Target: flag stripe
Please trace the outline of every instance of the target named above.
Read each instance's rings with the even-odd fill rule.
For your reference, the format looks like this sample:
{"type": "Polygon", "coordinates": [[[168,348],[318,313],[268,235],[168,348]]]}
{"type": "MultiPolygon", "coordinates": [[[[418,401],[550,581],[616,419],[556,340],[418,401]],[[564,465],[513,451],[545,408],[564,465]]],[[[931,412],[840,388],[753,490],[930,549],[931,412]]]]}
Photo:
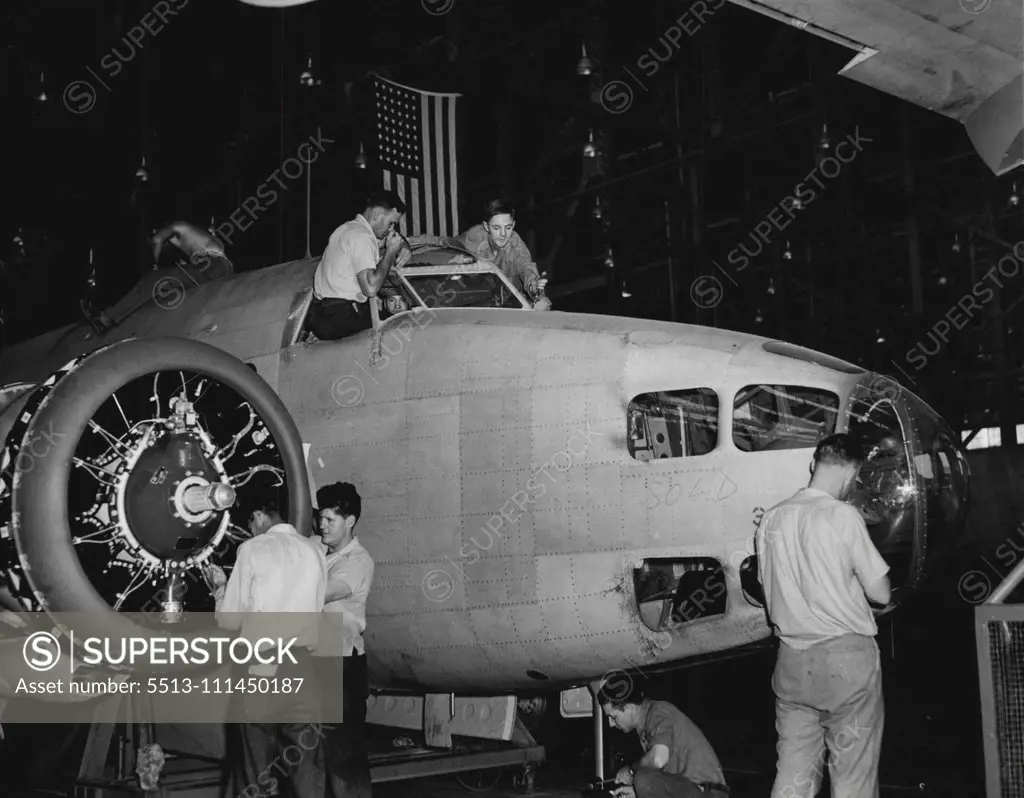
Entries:
{"type": "Polygon", "coordinates": [[[376,77],[377,126],[379,151],[385,188],[396,191],[407,205],[406,228],[411,235],[425,234],[454,236],[458,234],[458,185],[455,159],[456,147],[456,100],[460,95],[422,92],[376,77]]]}
{"type": "Polygon", "coordinates": [[[413,177],[410,182],[410,191],[411,203],[406,203],[410,206],[407,209],[407,218],[412,219],[419,219],[422,202],[420,181],[413,177]]]}
{"type": "Polygon", "coordinates": [[[448,108],[447,121],[447,129],[445,137],[446,161],[449,165],[450,183],[452,190],[450,194],[451,200],[451,227],[457,235],[460,231],[458,220],[458,182],[456,148],[456,130],[455,101],[451,98],[447,103],[448,108]]]}
{"type": "MultiPolygon", "coordinates": [[[[434,155],[433,163],[440,165],[445,163],[443,143],[443,128],[442,105],[446,103],[444,99],[430,98],[430,102],[433,107],[433,123],[430,128],[434,155]]],[[[449,198],[445,183],[445,171],[442,167],[437,172],[438,199],[437,208],[437,215],[438,229],[444,230],[448,229],[447,222],[446,206],[449,198]]]]}
{"type": "Polygon", "coordinates": [[[438,234],[430,231],[437,229],[434,224],[434,208],[435,200],[439,200],[440,196],[434,194],[433,166],[431,155],[430,139],[433,132],[430,111],[431,99],[424,94],[421,98],[421,118],[422,122],[421,157],[425,204],[423,217],[424,225],[422,232],[429,235],[438,234]]]}

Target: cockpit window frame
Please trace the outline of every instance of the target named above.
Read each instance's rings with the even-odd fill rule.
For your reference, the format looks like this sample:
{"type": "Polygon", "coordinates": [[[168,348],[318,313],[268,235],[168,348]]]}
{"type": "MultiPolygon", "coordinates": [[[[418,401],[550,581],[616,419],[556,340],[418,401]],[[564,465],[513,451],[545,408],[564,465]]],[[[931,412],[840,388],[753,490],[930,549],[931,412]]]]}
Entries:
{"type": "Polygon", "coordinates": [[[814,449],[821,439],[838,431],[843,414],[843,398],[841,393],[831,386],[826,387],[794,383],[760,382],[742,385],[735,393],[729,410],[731,418],[731,441],[736,450],[745,454],[757,454],[767,452],[814,449]],[[756,420],[752,416],[749,424],[738,423],[741,418],[736,412],[748,404],[760,392],[765,392],[774,397],[772,403],[776,417],[770,431],[782,428],[782,435],[777,436],[764,446],[757,445],[759,438],[750,434],[741,437],[747,429],[756,426],[756,420]],[[819,405],[807,400],[800,400],[805,404],[819,407],[825,415],[823,424],[814,441],[806,444],[798,434],[789,434],[800,425],[794,423],[799,420],[806,423],[808,430],[819,425],[805,417],[791,413],[790,403],[801,391],[825,396],[827,403],[819,405]],[[745,448],[749,442],[751,448],[745,448]]]}
{"type": "MultiPolygon", "coordinates": [[[[713,453],[721,447],[723,426],[721,422],[722,398],[717,390],[709,386],[644,391],[636,394],[628,402],[626,416],[626,449],[632,461],[639,463],[656,463],[664,460],[677,461],[701,457],[713,453]],[[668,399],[679,399],[685,401],[683,394],[695,394],[692,401],[700,401],[706,405],[713,401],[713,413],[709,410],[707,417],[713,419],[713,440],[710,447],[691,453],[686,452],[693,440],[691,422],[680,413],[676,425],[679,431],[678,440],[673,441],[670,432],[671,424],[664,415],[660,416],[666,427],[660,432],[651,426],[652,417],[642,405],[638,405],[638,400],[645,397],[652,397],[663,403],[668,399]],[[644,421],[643,440],[650,444],[639,449],[635,448],[634,441],[642,439],[634,436],[639,432],[637,426],[638,417],[644,421]],[[663,448],[667,446],[673,453],[657,455],[656,436],[663,433],[665,440],[657,441],[663,448]],[[643,451],[651,452],[651,457],[637,457],[637,453],[643,451]],[[684,450],[682,454],[674,454],[675,444],[684,450]]],[[[708,427],[704,427],[705,435],[708,427]]]]}
{"type": "MultiPolygon", "coordinates": [[[[484,273],[494,275],[497,279],[519,303],[520,307],[499,308],[505,310],[533,310],[532,306],[526,298],[500,270],[484,261],[478,261],[473,264],[439,265],[435,266],[395,267],[391,272],[397,279],[404,290],[413,296],[420,307],[427,309],[436,309],[427,303],[408,278],[413,276],[456,275],[484,273]]],[[[484,306],[469,306],[445,308],[447,310],[481,310],[484,306]]]]}

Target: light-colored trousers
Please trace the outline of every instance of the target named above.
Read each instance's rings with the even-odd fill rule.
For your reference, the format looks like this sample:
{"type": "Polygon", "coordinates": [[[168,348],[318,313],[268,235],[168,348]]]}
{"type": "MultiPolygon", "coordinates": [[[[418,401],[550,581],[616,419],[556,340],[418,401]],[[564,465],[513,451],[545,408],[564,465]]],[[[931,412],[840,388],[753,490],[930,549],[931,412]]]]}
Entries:
{"type": "Polygon", "coordinates": [[[851,634],[819,643],[802,650],[780,643],[772,684],[776,697],[776,716],[778,767],[772,798],[815,798],[823,778],[822,762],[826,746],[830,755],[828,766],[832,798],[879,798],[878,772],[884,721],[880,655],[874,637],[851,634]]]}

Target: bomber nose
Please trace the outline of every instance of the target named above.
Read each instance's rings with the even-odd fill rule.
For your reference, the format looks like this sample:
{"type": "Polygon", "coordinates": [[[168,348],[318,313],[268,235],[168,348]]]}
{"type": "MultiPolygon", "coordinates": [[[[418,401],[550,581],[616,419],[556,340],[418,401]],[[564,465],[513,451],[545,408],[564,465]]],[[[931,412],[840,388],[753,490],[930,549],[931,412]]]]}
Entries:
{"type": "Polygon", "coordinates": [[[937,412],[916,396],[894,382],[875,376],[869,383],[858,386],[850,402],[850,429],[864,435],[869,445],[869,456],[862,468],[852,502],[861,509],[874,542],[892,569],[890,576],[894,589],[912,588],[964,529],[969,497],[969,469],[965,455],[953,433],[937,412]]]}

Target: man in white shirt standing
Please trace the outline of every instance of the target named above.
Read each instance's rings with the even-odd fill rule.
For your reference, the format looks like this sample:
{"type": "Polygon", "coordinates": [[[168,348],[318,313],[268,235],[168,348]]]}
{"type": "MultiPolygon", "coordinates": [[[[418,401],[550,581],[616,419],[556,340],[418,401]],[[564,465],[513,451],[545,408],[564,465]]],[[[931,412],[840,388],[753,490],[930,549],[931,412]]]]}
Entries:
{"type": "MultiPolygon", "coordinates": [[[[305,623],[291,625],[284,638],[297,637],[291,651],[298,664],[282,663],[272,675],[278,679],[303,676],[312,684],[312,650],[318,643],[318,624],[313,616],[323,610],[327,578],[326,560],[319,544],[282,521],[282,514],[274,504],[267,502],[255,509],[248,518],[252,538],[243,542],[237,550],[236,562],[229,580],[218,565],[207,566],[207,579],[214,588],[218,624],[225,629],[241,629],[241,636],[252,641],[264,636],[267,628],[249,614],[293,612],[310,614],[305,623]]],[[[278,795],[278,775],[288,778],[295,798],[324,798],[324,754],[321,745],[309,752],[309,723],[278,723],[252,722],[228,725],[228,757],[231,781],[230,798],[251,796],[251,788],[261,787],[261,795],[278,795]],[[285,772],[273,771],[286,747],[299,745],[307,754],[285,772]]],[[[306,717],[315,716],[316,690],[269,697],[273,714],[285,715],[298,711],[306,717]]],[[[248,665],[233,670],[230,678],[247,678],[252,674],[248,665]]],[[[239,696],[242,709],[254,706],[254,696],[239,696]]]]}
{"type": "Polygon", "coordinates": [[[336,340],[372,327],[368,299],[376,296],[393,266],[403,267],[411,255],[396,227],[407,206],[392,190],[373,193],[367,200],[365,211],[336,229],[332,234],[314,276],[314,296],[309,310],[307,327],[321,340],[336,340]],[[384,255],[380,254],[380,243],[384,241],[384,255]]]}
{"type": "Polygon", "coordinates": [[[868,599],[885,606],[890,600],[889,568],[872,542],[860,511],[846,503],[865,457],[861,440],[844,433],[825,437],[815,449],[810,485],[765,513],[756,532],[759,575],[764,590],[768,615],[781,640],[772,684],[776,697],[778,771],[771,798],[811,798],[817,794],[822,779],[821,762],[826,744],[831,754],[829,767],[832,795],[847,798],[877,798],[879,790],[878,770],[884,719],[880,658],[876,641],[877,627],[868,599]]]}
{"type": "Polygon", "coordinates": [[[370,796],[370,777],[365,735],[366,704],[369,690],[363,634],[366,627],[366,601],[372,585],[374,560],[353,533],[361,513],[361,497],[353,484],[337,482],[317,490],[321,539],[325,548],[328,573],[324,613],[342,613],[343,639],[329,650],[319,649],[318,654],[331,658],[324,661],[328,668],[335,668],[335,678],[341,681],[343,690],[343,722],[327,730],[327,775],[336,796],[370,796]]]}

